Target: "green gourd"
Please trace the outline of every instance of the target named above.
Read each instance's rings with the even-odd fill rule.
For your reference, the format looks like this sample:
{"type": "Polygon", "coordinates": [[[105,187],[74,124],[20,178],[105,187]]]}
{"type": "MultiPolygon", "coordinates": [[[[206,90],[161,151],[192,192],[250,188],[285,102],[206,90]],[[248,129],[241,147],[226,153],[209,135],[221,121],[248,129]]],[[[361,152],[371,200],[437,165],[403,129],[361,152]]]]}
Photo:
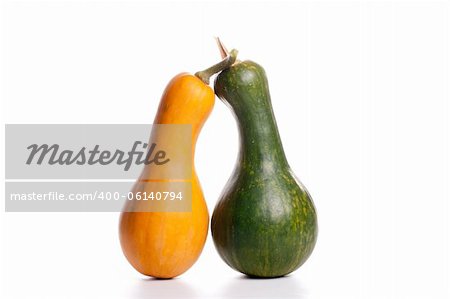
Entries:
{"type": "Polygon", "coordinates": [[[307,190],[294,175],[286,159],[278,131],[271,103],[267,79],[264,69],[253,61],[235,62],[235,64],[218,75],[215,82],[215,92],[221,100],[229,106],[237,120],[240,138],[240,151],[234,171],[223,191],[213,213],[211,224],[212,234],[215,246],[223,260],[234,269],[250,276],[267,278],[284,276],[300,267],[308,258],[312,252],[316,242],[318,230],[316,211],[312,200],[307,190]]]}

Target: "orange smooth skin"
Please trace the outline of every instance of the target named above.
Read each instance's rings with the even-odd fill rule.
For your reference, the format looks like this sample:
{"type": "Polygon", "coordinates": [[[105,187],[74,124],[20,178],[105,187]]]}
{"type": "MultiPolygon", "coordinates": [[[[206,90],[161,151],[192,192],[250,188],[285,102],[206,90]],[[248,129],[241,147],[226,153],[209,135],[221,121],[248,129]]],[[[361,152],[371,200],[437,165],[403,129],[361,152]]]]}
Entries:
{"type": "MultiPolygon", "coordinates": [[[[160,278],[173,278],[187,271],[197,260],[204,246],[208,232],[209,216],[202,190],[195,170],[192,163],[192,212],[122,212],[120,220],[120,240],[123,252],[130,263],[136,270],[145,275],[160,278]]],[[[161,100],[154,124],[192,124],[192,160],[194,155],[196,141],[202,127],[212,110],[215,98],[213,90],[199,79],[193,75],[182,73],[173,78],[166,88],[161,100]]],[[[142,182],[140,187],[135,186],[133,190],[152,192],[142,182]]],[[[170,188],[170,180],[163,180],[167,184],[170,188]]],[[[145,167],[158,167],[151,164],[145,167]]],[[[142,176],[138,181],[145,180],[142,176]]]]}

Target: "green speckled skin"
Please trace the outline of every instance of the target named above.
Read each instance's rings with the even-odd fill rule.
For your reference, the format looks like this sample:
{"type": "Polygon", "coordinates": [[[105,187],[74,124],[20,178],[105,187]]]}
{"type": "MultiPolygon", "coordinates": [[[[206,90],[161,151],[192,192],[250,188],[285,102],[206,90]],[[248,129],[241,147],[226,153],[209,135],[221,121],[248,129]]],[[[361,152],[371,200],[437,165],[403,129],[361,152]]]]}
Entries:
{"type": "Polygon", "coordinates": [[[225,188],[214,211],[211,222],[212,234],[216,248],[225,262],[234,269],[250,276],[261,277],[277,277],[285,275],[299,268],[311,254],[315,245],[318,231],[315,207],[309,194],[303,185],[298,181],[288,165],[282,146],[271,104],[267,79],[263,68],[254,62],[244,61],[236,64],[219,74],[215,83],[215,92],[232,110],[238,123],[241,145],[238,159],[234,171],[225,188]]]}

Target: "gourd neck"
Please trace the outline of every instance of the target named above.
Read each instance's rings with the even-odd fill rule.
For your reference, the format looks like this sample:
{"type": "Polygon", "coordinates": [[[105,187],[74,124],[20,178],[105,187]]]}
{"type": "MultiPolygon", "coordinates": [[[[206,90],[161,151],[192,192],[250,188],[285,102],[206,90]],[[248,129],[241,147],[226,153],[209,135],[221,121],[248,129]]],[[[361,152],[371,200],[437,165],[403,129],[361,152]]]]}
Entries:
{"type": "Polygon", "coordinates": [[[244,165],[253,165],[265,171],[276,170],[287,167],[288,165],[283,148],[270,100],[270,98],[266,99],[262,99],[251,107],[232,109],[237,120],[240,137],[240,151],[239,156],[240,162],[244,165]]]}
{"type": "Polygon", "coordinates": [[[242,167],[251,167],[255,171],[264,171],[286,169],[288,165],[283,149],[271,103],[268,81],[264,70],[261,66],[251,60],[237,62],[227,69],[221,72],[216,79],[215,84],[215,92],[232,110],[237,120],[240,136],[240,142],[241,146],[239,159],[242,167]]]}

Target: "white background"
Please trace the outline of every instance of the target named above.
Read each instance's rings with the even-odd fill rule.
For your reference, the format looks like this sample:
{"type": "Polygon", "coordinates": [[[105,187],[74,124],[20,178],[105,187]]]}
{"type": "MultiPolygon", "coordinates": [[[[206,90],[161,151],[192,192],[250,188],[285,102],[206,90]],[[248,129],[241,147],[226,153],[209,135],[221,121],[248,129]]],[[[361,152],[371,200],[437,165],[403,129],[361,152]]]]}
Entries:
{"type": "MultiPolygon", "coordinates": [[[[2,298],[114,298],[221,297],[374,298],[450,298],[449,249],[449,163],[449,1],[439,1],[251,2],[213,2],[205,3],[157,2],[149,1],[3,1],[1,8],[1,105],[2,123],[151,123],[164,87],[175,74],[184,71],[194,72],[218,61],[219,55],[213,37],[219,35],[227,45],[240,49],[240,59],[251,59],[263,65],[269,78],[273,104],[285,150],[291,166],[313,196],[319,215],[320,232],[316,249],[307,263],[287,278],[267,280],[249,280],[227,267],[216,254],[210,235],[199,260],[189,271],[177,279],[166,281],[146,279],[133,270],[123,257],[118,241],[118,213],[1,213],[2,275],[2,298]]],[[[196,157],[196,163],[210,212],[232,170],[238,147],[235,121],[226,106],[218,102],[199,139],[196,157]]]]}

